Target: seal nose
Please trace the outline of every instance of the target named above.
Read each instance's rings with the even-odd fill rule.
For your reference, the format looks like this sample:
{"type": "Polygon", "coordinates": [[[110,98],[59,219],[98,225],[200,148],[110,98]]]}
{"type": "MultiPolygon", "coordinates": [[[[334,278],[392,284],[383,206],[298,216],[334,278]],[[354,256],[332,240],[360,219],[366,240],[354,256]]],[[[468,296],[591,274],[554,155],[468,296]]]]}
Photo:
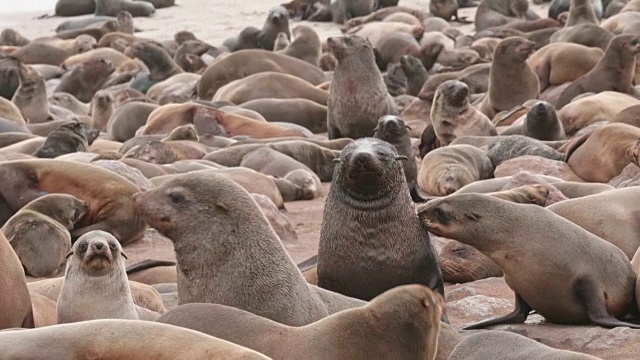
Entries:
{"type": "Polygon", "coordinates": [[[357,153],[354,158],[357,163],[361,165],[363,165],[367,163],[370,158],[370,154],[363,152],[359,152],[361,153],[357,153]]]}
{"type": "Polygon", "coordinates": [[[92,246],[94,250],[99,251],[101,251],[103,249],[104,245],[101,243],[94,243],[92,246]]]}

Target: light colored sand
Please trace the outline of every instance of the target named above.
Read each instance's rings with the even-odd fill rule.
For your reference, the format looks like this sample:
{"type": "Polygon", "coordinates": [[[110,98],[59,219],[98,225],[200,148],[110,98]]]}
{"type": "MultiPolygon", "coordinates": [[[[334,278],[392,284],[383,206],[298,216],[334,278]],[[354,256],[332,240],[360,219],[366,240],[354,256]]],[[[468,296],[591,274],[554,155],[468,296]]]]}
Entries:
{"type": "MultiPolygon", "coordinates": [[[[264,22],[269,9],[286,1],[282,0],[176,0],[179,6],[158,10],[153,18],[135,18],[135,23],[137,27],[144,30],[139,36],[159,40],[171,39],[174,33],[183,30],[190,30],[200,38],[214,45],[219,45],[228,37],[236,34],[245,27],[252,25],[260,28],[264,22]]],[[[33,2],[33,11],[7,14],[0,9],[0,29],[11,26],[29,38],[51,35],[58,24],[70,18],[62,18],[58,17],[39,20],[35,18],[46,13],[53,14],[53,5],[48,11],[41,11],[50,0],[20,0],[29,3],[33,2]]],[[[317,31],[322,39],[341,33],[335,24],[327,23],[311,23],[301,22],[311,26],[317,31]]],[[[401,0],[400,5],[423,9],[428,12],[429,0],[401,0]]],[[[474,9],[463,9],[460,16],[468,16],[472,19],[474,9]]],[[[12,5],[11,9],[18,11],[28,9],[28,5],[22,6],[12,5]]],[[[0,0],[2,2],[19,0],[0,0]]],[[[292,22],[291,27],[297,24],[292,22]]]]}

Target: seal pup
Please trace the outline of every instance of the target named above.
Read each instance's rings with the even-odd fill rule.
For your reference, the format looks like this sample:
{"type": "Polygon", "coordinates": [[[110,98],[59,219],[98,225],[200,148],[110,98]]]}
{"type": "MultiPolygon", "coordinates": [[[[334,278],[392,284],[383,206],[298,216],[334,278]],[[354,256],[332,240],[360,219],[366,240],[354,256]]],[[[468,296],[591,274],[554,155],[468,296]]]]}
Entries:
{"type": "Polygon", "coordinates": [[[453,193],[466,185],[479,180],[493,178],[494,168],[490,159],[485,152],[474,146],[462,144],[460,145],[451,145],[439,148],[429,152],[425,155],[418,171],[417,182],[420,189],[427,194],[437,196],[445,196],[453,193]]]}
{"type": "Polygon", "coordinates": [[[322,53],[322,43],[316,31],[311,27],[303,25],[299,25],[292,29],[292,33],[295,39],[280,53],[294,57],[309,63],[315,66],[319,66],[320,57],[322,53]]]}
{"type": "Polygon", "coordinates": [[[403,284],[422,284],[438,292],[444,297],[444,287],[440,267],[428,233],[417,217],[400,161],[407,157],[399,154],[391,144],[378,139],[364,138],[347,145],[342,151],[335,170],[323,213],[318,254],[318,286],[338,293],[368,301],[387,290],[403,284]]]}
{"type": "Polygon", "coordinates": [[[26,274],[35,277],[50,277],[62,272],[66,262],[66,256],[71,248],[71,237],[69,232],[85,215],[89,209],[89,205],[84,201],[78,199],[71,195],[63,194],[49,194],[32,201],[23,207],[5,223],[1,230],[6,236],[21,262],[26,274]]]}
{"type": "Polygon", "coordinates": [[[348,35],[340,37],[331,37],[326,41],[330,51],[338,61],[331,83],[328,99],[328,114],[327,118],[328,136],[330,140],[343,137],[358,138],[371,136],[379,118],[385,115],[398,115],[395,104],[384,83],[382,76],[375,63],[374,53],[371,44],[363,38],[355,35],[348,35]]]}
{"type": "Polygon", "coordinates": [[[169,325],[146,321],[114,319],[101,319],[82,322],[43,327],[38,329],[0,332],[0,353],[8,359],[38,359],[61,360],[86,358],[88,354],[101,359],[140,359],[151,358],[155,360],[194,359],[265,360],[269,358],[252,350],[191,330],[169,325]],[[87,338],[101,339],[99,341],[87,341],[87,338]],[[163,339],[160,341],[153,341],[149,339],[163,339]]]}
{"type": "Polygon", "coordinates": [[[277,237],[265,216],[246,190],[215,170],[204,170],[173,177],[151,190],[134,195],[135,205],[145,221],[173,242],[177,260],[178,292],[178,305],[197,302],[214,303],[231,306],[262,316],[286,325],[299,326],[311,323],[345,308],[359,306],[361,302],[308,285],[277,237]]]}
{"type": "Polygon", "coordinates": [[[580,77],[574,81],[562,92],[555,105],[558,110],[570,102],[577,96],[587,92],[591,92],[598,93],[606,91],[615,91],[636,96],[636,92],[633,87],[636,64],[635,56],[640,52],[640,35],[636,34],[622,34],[614,37],[609,43],[603,56],[593,69],[580,77]]]}
{"type": "Polygon", "coordinates": [[[62,155],[78,152],[86,152],[89,146],[99,136],[99,130],[92,130],[89,124],[73,121],[71,121],[61,125],[55,130],[48,135],[45,141],[33,154],[37,158],[55,158],[62,155]]]}
{"type": "Polygon", "coordinates": [[[511,135],[522,135],[543,141],[557,141],[566,139],[564,128],[553,105],[545,101],[537,101],[528,111],[522,125],[513,125],[501,133],[500,136],[511,135]]]}
{"type": "Polygon", "coordinates": [[[12,98],[11,102],[17,106],[25,120],[30,123],[41,123],[55,120],[49,111],[49,105],[47,99],[47,95],[45,81],[41,74],[31,67],[19,62],[18,66],[19,82],[19,86],[12,98]]]}
{"type": "Polygon", "coordinates": [[[500,324],[523,323],[532,310],[554,323],[563,324],[593,324],[605,327],[627,326],[636,329],[640,326],[618,320],[629,313],[635,307],[634,298],[636,276],[627,257],[620,249],[545,208],[536,205],[516,204],[485,194],[461,194],[431,201],[419,207],[418,211],[429,231],[435,235],[453,239],[472,246],[490,258],[504,271],[506,284],[515,291],[516,299],[515,311],[507,315],[487,320],[465,327],[465,329],[477,329],[500,324]]]}
{"type": "Polygon", "coordinates": [[[270,51],[274,49],[275,42],[280,32],[284,33],[289,41],[291,38],[291,33],[289,25],[289,15],[287,10],[283,6],[278,6],[270,9],[263,27],[257,37],[257,47],[270,51]]]}
{"type": "Polygon", "coordinates": [[[408,159],[402,160],[404,173],[410,192],[411,197],[414,202],[422,202],[424,200],[420,194],[416,184],[417,168],[409,131],[410,127],[406,125],[400,117],[392,115],[387,115],[382,117],[378,120],[378,124],[374,131],[373,137],[387,142],[394,146],[399,155],[405,156],[408,159]]]}
{"type": "Polygon", "coordinates": [[[353,18],[356,18],[369,15],[375,10],[377,1],[373,0],[335,0],[330,2],[333,23],[342,24],[347,22],[353,18]]]}
{"type": "Polygon", "coordinates": [[[404,285],[386,291],[361,308],[345,310],[303,327],[286,326],[239,309],[217,304],[186,304],[173,309],[162,315],[157,321],[194,330],[250,348],[266,355],[281,359],[434,359],[438,346],[438,333],[443,305],[441,297],[423,285],[404,285]],[[331,344],[331,346],[318,346],[318,344],[331,344]],[[366,331],[352,331],[355,329],[366,329],[366,331]]]}
{"type": "Polygon", "coordinates": [[[67,255],[68,260],[64,280],[57,303],[57,318],[58,324],[100,319],[128,319],[155,320],[153,313],[134,304],[126,272],[125,260],[127,257],[117,239],[110,234],[103,231],[91,231],[80,237],[75,243],[71,251],[67,255]]]}
{"type": "Polygon", "coordinates": [[[497,132],[495,127],[489,118],[469,103],[469,87],[464,83],[458,80],[448,80],[438,86],[435,95],[430,115],[434,130],[437,137],[444,146],[449,145],[455,138],[466,135],[487,136],[496,136],[497,132]]]}
{"type": "Polygon", "coordinates": [[[103,58],[93,58],[80,64],[62,76],[60,83],[53,92],[59,92],[68,93],[74,96],[80,101],[86,103],[90,102],[94,96],[102,87],[106,82],[111,74],[115,71],[115,67],[110,61],[103,58]]]}
{"type": "Polygon", "coordinates": [[[487,155],[491,160],[494,167],[498,167],[502,163],[508,160],[527,155],[532,155],[559,161],[564,161],[565,155],[539,140],[527,136],[517,135],[508,135],[510,136],[501,137],[495,142],[488,146],[487,155]]]}
{"type": "MultiPolygon", "coordinates": [[[[24,273],[19,259],[6,238],[4,234],[0,231],[0,285],[4,293],[0,300],[0,330],[4,329],[23,327],[24,328],[31,328],[35,327],[33,310],[31,300],[24,273]]],[[[4,333],[0,331],[0,334],[4,333]]],[[[6,352],[1,353],[6,354],[6,352]]]]}

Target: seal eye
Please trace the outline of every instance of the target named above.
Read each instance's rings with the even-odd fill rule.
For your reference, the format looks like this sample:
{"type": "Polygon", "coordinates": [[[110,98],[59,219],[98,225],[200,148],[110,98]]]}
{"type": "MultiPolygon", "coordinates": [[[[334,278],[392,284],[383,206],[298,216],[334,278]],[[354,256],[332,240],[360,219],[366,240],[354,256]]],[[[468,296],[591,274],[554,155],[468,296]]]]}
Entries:
{"type": "Polygon", "coordinates": [[[84,242],[80,244],[78,248],[80,252],[86,252],[88,247],[88,244],[85,242],[84,242]]]}
{"type": "Polygon", "coordinates": [[[115,243],[109,243],[109,247],[111,251],[115,251],[116,249],[117,248],[115,243]]]}
{"type": "Polygon", "coordinates": [[[169,197],[173,203],[178,204],[184,202],[184,196],[176,192],[173,192],[169,194],[169,197]]]}

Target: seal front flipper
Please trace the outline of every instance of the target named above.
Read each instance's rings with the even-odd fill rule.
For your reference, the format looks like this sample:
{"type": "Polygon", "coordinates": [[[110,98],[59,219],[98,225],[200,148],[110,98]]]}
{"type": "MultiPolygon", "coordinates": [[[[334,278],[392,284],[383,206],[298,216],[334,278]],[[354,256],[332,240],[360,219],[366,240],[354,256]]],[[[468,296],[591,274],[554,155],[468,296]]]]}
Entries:
{"type": "Polygon", "coordinates": [[[417,186],[418,185],[414,185],[412,189],[410,189],[410,191],[411,197],[414,203],[423,203],[429,200],[425,198],[419,193],[417,186]]]}
{"type": "Polygon", "coordinates": [[[524,323],[532,309],[524,300],[519,294],[515,294],[515,307],[514,311],[506,315],[483,321],[462,328],[463,330],[480,329],[495,325],[506,324],[524,323]]]}
{"type": "Polygon", "coordinates": [[[640,325],[635,324],[619,320],[610,314],[607,309],[606,302],[605,293],[598,287],[597,282],[590,277],[582,277],[578,279],[574,285],[574,290],[577,298],[581,300],[586,308],[588,318],[592,323],[606,328],[623,327],[628,327],[634,329],[640,329],[640,325]]]}

